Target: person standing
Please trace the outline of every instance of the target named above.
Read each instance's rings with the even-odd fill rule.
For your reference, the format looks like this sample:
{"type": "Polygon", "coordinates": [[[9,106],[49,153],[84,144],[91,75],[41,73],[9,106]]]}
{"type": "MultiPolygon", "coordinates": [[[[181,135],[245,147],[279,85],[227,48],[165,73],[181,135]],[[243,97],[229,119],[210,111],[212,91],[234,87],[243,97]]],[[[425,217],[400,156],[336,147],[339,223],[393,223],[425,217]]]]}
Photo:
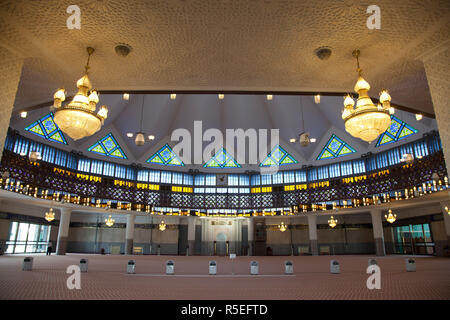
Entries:
{"type": "Polygon", "coordinates": [[[50,240],[48,243],[47,251],[46,255],[51,255],[52,249],[52,243],[50,240]]]}

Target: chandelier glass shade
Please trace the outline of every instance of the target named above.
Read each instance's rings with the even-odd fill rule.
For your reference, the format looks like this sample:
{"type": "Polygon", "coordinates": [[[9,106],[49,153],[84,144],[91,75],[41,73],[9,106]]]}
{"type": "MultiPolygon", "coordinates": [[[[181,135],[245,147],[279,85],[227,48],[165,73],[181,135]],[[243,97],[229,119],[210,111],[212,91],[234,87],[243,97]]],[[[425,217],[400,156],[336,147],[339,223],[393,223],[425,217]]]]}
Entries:
{"type": "Polygon", "coordinates": [[[49,222],[53,221],[55,218],[55,214],[52,208],[50,208],[48,212],[45,213],[45,219],[49,222]]]}
{"type": "Polygon", "coordinates": [[[105,218],[105,223],[108,227],[112,227],[110,226],[114,225],[115,221],[116,220],[111,218],[113,217],[110,215],[109,216],[106,220],[105,218]]]}
{"type": "Polygon", "coordinates": [[[329,227],[330,226],[332,228],[334,228],[337,224],[338,220],[336,218],[335,220],[333,216],[332,215],[330,220],[328,220],[329,227]]]}
{"type": "Polygon", "coordinates": [[[162,222],[159,224],[159,230],[162,231],[166,230],[166,225],[164,221],[160,221],[162,222]]]}
{"type": "Polygon", "coordinates": [[[284,222],[281,222],[280,226],[279,224],[278,227],[281,232],[285,232],[287,229],[287,227],[284,222]]]}
{"type": "Polygon", "coordinates": [[[342,117],[345,123],[345,128],[348,133],[355,137],[370,143],[376,139],[377,137],[388,129],[391,123],[391,119],[389,111],[391,107],[390,102],[391,98],[388,92],[384,89],[381,91],[379,99],[380,103],[377,107],[368,95],[368,91],[370,90],[370,85],[361,75],[362,70],[359,66],[359,50],[354,50],[353,55],[357,60],[357,69],[359,76],[354,88],[354,92],[358,93],[358,98],[355,107],[355,102],[350,95],[346,95],[344,102],[344,110],[342,114],[342,117]]]}
{"type": "Polygon", "coordinates": [[[85,69],[85,74],[77,82],[78,91],[69,104],[63,106],[62,103],[66,98],[64,88],[59,89],[54,95],[54,106],[55,110],[54,120],[61,130],[75,140],[90,136],[99,131],[104,122],[107,117],[108,109],[103,105],[96,113],[96,107],[99,100],[97,92],[91,89],[93,88],[88,76],[89,62],[90,55],[94,52],[94,48],[87,48],[89,57],[85,69]]]}
{"type": "Polygon", "coordinates": [[[392,213],[392,210],[390,209],[389,208],[388,215],[385,215],[386,220],[390,223],[394,223],[396,220],[397,215],[392,213]]]}

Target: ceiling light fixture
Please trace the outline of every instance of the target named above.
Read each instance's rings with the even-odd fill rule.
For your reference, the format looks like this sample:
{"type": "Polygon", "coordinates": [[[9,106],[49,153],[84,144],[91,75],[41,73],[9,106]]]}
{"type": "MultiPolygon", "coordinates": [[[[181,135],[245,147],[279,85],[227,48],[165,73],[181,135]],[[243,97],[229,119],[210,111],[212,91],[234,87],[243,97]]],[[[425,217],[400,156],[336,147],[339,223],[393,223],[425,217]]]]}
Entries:
{"type": "Polygon", "coordinates": [[[35,151],[31,151],[33,152],[30,152],[29,156],[29,160],[32,162],[37,162],[35,161],[40,160],[42,159],[41,156],[40,152],[35,151]]]}
{"type": "Polygon", "coordinates": [[[296,141],[296,139],[295,138],[291,138],[290,141],[291,143],[295,143],[296,141]]]}
{"type": "Polygon", "coordinates": [[[129,94],[128,93],[124,93],[123,96],[123,100],[127,100],[128,102],[129,98],[129,94]]]}
{"type": "Polygon", "coordinates": [[[159,230],[162,231],[166,230],[166,225],[164,221],[165,220],[162,220],[159,225],[159,230]]]}
{"type": "Polygon", "coordinates": [[[218,98],[221,100],[225,99],[224,98],[224,94],[218,94],[218,98]]]}
{"type": "Polygon", "coordinates": [[[279,225],[278,224],[278,228],[281,232],[285,232],[287,229],[287,227],[284,222],[280,222],[282,223],[279,225]]]}
{"type": "Polygon", "coordinates": [[[415,116],[417,121],[420,121],[423,117],[423,115],[421,114],[416,114],[415,116]]]}
{"type": "Polygon", "coordinates": [[[413,154],[409,153],[404,153],[406,154],[403,154],[401,159],[399,160],[402,162],[408,163],[408,164],[413,162],[414,161],[414,157],[413,154]]]}
{"type": "Polygon", "coordinates": [[[48,212],[45,213],[45,219],[49,222],[53,221],[55,218],[55,214],[52,208],[50,208],[48,212]]]}
{"type": "Polygon", "coordinates": [[[301,116],[302,122],[302,131],[299,135],[298,141],[297,139],[290,139],[290,142],[293,143],[297,141],[299,142],[302,147],[307,147],[310,143],[311,142],[310,138],[310,134],[309,132],[305,132],[304,117],[303,112],[302,97],[300,97],[301,116]]]}
{"type": "Polygon", "coordinates": [[[21,118],[26,118],[27,116],[27,111],[22,111],[20,114],[21,118]]]}
{"type": "Polygon", "coordinates": [[[270,94],[267,95],[267,100],[269,100],[269,101],[273,99],[273,96],[270,94]]]}
{"type": "Polygon", "coordinates": [[[391,115],[395,114],[395,108],[394,107],[390,107],[389,110],[389,114],[391,115]]]}
{"type": "Polygon", "coordinates": [[[112,217],[110,214],[109,216],[106,220],[105,218],[105,224],[109,227],[113,226],[115,222],[115,219],[112,219],[112,217]]]}
{"type": "Polygon", "coordinates": [[[54,108],[56,108],[54,120],[61,130],[69,135],[72,139],[77,140],[85,137],[90,136],[99,131],[104,122],[107,117],[108,110],[106,106],[102,106],[96,114],[96,104],[100,101],[97,92],[92,90],[92,85],[88,77],[89,63],[90,57],[95,50],[90,47],[87,48],[88,58],[85,68],[85,74],[77,82],[78,92],[69,104],[62,106],[62,103],[65,99],[65,90],[61,87],[54,95],[54,108]]]}
{"type": "Polygon", "coordinates": [[[381,109],[375,106],[368,94],[370,87],[369,83],[361,77],[362,70],[359,65],[359,50],[354,50],[353,55],[357,61],[357,71],[359,76],[354,88],[354,91],[358,93],[356,108],[354,108],[355,103],[353,99],[350,95],[346,95],[344,102],[345,107],[342,116],[345,123],[345,128],[348,133],[355,137],[370,143],[376,139],[379,135],[387,130],[391,123],[391,118],[389,114],[390,102],[391,98],[386,89],[384,89],[380,92],[380,96],[379,100],[382,105],[381,109]]]}
{"type": "Polygon", "coordinates": [[[395,222],[396,220],[397,215],[392,213],[392,210],[390,209],[389,208],[388,215],[385,215],[386,220],[390,223],[391,223],[391,224],[395,222]]]}
{"type": "Polygon", "coordinates": [[[315,143],[317,141],[316,138],[310,138],[310,142],[313,143],[315,143]]]}
{"type": "Polygon", "coordinates": [[[335,220],[333,216],[332,215],[330,220],[328,220],[329,227],[330,226],[332,228],[334,228],[337,224],[338,220],[336,218],[335,220]]]}
{"type": "MultiPolygon", "coordinates": [[[[135,133],[135,144],[138,146],[143,146],[145,143],[145,134],[143,130],[144,108],[145,95],[143,95],[141,110],[140,131],[135,133]]],[[[133,133],[127,133],[128,138],[132,138],[133,137],[133,133]]],[[[149,140],[153,140],[154,139],[154,135],[150,135],[148,136],[149,140]]]]}
{"type": "Polygon", "coordinates": [[[321,98],[320,94],[318,94],[314,96],[314,100],[316,104],[320,104],[320,98],[321,98]]]}
{"type": "Polygon", "coordinates": [[[170,95],[170,99],[173,100],[177,99],[176,98],[176,94],[175,93],[171,93],[170,95]]]}

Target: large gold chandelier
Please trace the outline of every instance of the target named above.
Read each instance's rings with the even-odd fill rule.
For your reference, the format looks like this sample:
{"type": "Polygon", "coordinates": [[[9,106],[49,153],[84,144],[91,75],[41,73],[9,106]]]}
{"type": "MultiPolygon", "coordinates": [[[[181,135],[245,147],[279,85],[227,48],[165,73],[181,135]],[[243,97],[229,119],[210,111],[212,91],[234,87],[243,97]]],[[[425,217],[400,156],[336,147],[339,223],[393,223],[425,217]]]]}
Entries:
{"type": "Polygon", "coordinates": [[[357,60],[357,71],[359,76],[354,88],[354,92],[358,93],[358,97],[355,109],[354,106],[355,102],[350,95],[346,95],[344,102],[345,107],[342,116],[345,123],[345,128],[347,132],[356,137],[370,143],[376,139],[377,137],[388,129],[391,123],[391,119],[389,111],[391,98],[388,92],[384,89],[381,91],[379,100],[382,105],[375,106],[368,94],[370,87],[369,83],[361,77],[362,70],[359,65],[359,50],[353,51],[353,55],[357,60]]]}
{"type": "Polygon", "coordinates": [[[58,90],[54,95],[54,106],[56,109],[54,117],[54,120],[61,130],[69,135],[72,139],[77,140],[85,137],[90,136],[99,131],[104,122],[107,117],[108,110],[106,106],[102,106],[96,114],[96,104],[100,101],[97,92],[92,90],[92,85],[88,77],[89,63],[90,57],[94,50],[93,48],[89,47],[87,48],[88,58],[84,76],[77,81],[78,92],[70,103],[62,107],[62,103],[65,99],[65,91],[63,88],[58,90]]]}
{"type": "Polygon", "coordinates": [[[55,218],[55,214],[52,208],[50,208],[48,212],[45,213],[45,219],[49,222],[53,221],[55,218]]]}

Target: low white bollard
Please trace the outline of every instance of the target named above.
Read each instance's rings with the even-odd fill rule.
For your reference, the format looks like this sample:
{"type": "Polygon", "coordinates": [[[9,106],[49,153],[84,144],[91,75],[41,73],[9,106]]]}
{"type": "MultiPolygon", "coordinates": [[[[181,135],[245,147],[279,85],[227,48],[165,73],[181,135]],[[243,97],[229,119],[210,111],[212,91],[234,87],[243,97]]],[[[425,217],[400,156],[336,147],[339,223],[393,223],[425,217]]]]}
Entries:
{"type": "Polygon", "coordinates": [[[33,257],[25,257],[23,261],[23,265],[22,270],[25,271],[32,271],[33,259],[33,257]]]}
{"type": "Polygon", "coordinates": [[[213,260],[214,261],[209,261],[209,275],[216,275],[217,273],[217,262],[213,260]]]}
{"type": "Polygon", "coordinates": [[[330,263],[330,273],[335,274],[339,274],[340,272],[340,265],[338,261],[336,260],[331,260],[330,263]]]}
{"type": "Polygon", "coordinates": [[[377,265],[377,263],[376,259],[372,258],[368,260],[368,266],[375,265],[377,265]]]}
{"type": "Polygon", "coordinates": [[[81,259],[80,262],[80,271],[83,272],[88,272],[88,259],[81,259]]]}
{"type": "Polygon", "coordinates": [[[405,258],[406,267],[406,271],[409,272],[416,272],[416,265],[415,260],[411,258],[407,258],[406,260],[405,258]]]}
{"type": "Polygon", "coordinates": [[[136,264],[135,260],[129,260],[127,266],[127,273],[130,274],[135,274],[135,270],[136,264]]]}
{"type": "Polygon", "coordinates": [[[170,260],[166,262],[166,274],[174,274],[174,262],[171,260],[170,260]]]}
{"type": "Polygon", "coordinates": [[[285,268],[285,274],[293,274],[293,262],[291,261],[286,261],[284,262],[285,268]]]}
{"type": "Polygon", "coordinates": [[[258,275],[259,273],[259,265],[257,261],[251,261],[250,266],[250,274],[253,275],[258,275]]]}

